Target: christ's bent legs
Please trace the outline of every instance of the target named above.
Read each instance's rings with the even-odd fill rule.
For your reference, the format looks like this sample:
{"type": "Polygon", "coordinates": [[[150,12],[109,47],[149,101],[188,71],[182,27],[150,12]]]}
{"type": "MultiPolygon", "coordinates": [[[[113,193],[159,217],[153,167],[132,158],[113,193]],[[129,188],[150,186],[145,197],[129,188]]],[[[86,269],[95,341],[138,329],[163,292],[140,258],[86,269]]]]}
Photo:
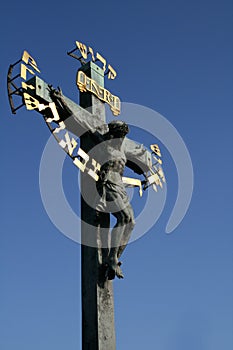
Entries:
{"type": "Polygon", "coordinates": [[[98,215],[100,227],[100,235],[102,259],[102,263],[106,263],[109,253],[109,243],[110,239],[109,235],[110,219],[110,214],[108,213],[98,212],[98,215]]]}
{"type": "Polygon", "coordinates": [[[122,236],[119,248],[118,247],[117,257],[120,258],[127,245],[135,225],[134,213],[132,208],[130,204],[127,208],[128,216],[127,224],[124,226],[124,230],[122,236]]]}
{"type": "Polygon", "coordinates": [[[111,235],[111,247],[109,255],[108,262],[109,266],[116,272],[119,265],[118,257],[120,257],[126,246],[129,240],[130,236],[135,224],[133,210],[132,208],[129,204],[127,207],[118,212],[114,213],[111,213],[116,217],[117,221],[116,224],[112,230],[111,235]]]}

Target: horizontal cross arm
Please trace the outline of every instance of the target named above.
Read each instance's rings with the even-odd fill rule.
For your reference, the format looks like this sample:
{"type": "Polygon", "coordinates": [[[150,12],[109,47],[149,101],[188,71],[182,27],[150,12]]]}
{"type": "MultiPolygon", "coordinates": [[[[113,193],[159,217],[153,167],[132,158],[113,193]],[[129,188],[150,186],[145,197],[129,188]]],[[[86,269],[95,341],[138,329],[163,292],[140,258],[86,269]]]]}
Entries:
{"type": "MultiPolygon", "coordinates": [[[[63,95],[61,91],[53,89],[52,86],[43,81],[42,79],[37,76],[35,76],[27,82],[27,86],[33,86],[33,90],[30,90],[30,95],[35,98],[41,103],[46,104],[53,102],[55,103],[58,113],[62,121],[65,121],[66,128],[77,136],[79,137],[84,133],[88,131],[94,134],[98,133],[102,134],[108,130],[108,128],[98,116],[91,113],[86,110],[67,97],[63,95]]],[[[43,110],[41,113],[44,114],[43,110]]]]}
{"type": "Polygon", "coordinates": [[[150,170],[150,169],[152,165],[152,157],[150,152],[141,144],[139,144],[132,140],[128,138],[125,138],[124,143],[125,154],[126,154],[127,161],[126,165],[131,169],[138,174],[142,174],[150,170]]]}

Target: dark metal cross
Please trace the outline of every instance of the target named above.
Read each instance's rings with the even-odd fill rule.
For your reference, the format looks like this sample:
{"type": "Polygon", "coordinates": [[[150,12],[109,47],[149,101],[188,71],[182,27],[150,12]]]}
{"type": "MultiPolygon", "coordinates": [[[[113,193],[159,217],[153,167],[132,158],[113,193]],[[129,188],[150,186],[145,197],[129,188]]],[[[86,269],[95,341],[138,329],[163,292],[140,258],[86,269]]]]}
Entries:
{"type": "MultiPolygon", "coordinates": [[[[106,279],[103,284],[98,284],[99,278],[98,270],[99,263],[102,259],[101,250],[84,244],[81,245],[82,302],[82,349],[85,350],[91,349],[96,350],[116,350],[116,345],[114,319],[114,302],[112,281],[106,279]]],[[[81,204],[81,211],[82,227],[81,229],[82,241],[86,241],[87,235],[98,237],[95,227],[97,223],[89,221],[94,221],[94,216],[90,213],[94,209],[90,208],[82,197],[81,204]]],[[[98,115],[105,123],[105,104],[92,94],[88,93],[80,93],[80,106],[86,108],[90,108],[90,113],[98,115]]],[[[86,75],[96,81],[98,85],[104,87],[104,78],[103,71],[95,64],[91,62],[81,68],[85,71],[86,75]]],[[[81,180],[81,188],[85,194],[85,188],[89,189],[93,184],[93,180],[84,175],[81,180]]],[[[85,150],[89,149],[92,143],[88,135],[81,136],[81,147],[85,150]]],[[[105,215],[105,226],[109,225],[109,218],[105,215]]],[[[98,229],[101,229],[99,224],[98,229]]]]}
{"type": "MultiPolygon", "coordinates": [[[[106,259],[109,249],[102,245],[104,232],[109,234],[110,214],[105,212],[97,218],[95,209],[81,196],[81,270],[82,292],[82,350],[116,350],[114,318],[113,282],[106,276],[106,270],[101,268],[106,259]]],[[[35,110],[43,115],[48,126],[55,136],[65,127],[80,138],[82,150],[87,154],[96,144],[92,134],[86,125],[89,119],[96,128],[106,125],[105,110],[105,104],[92,93],[87,91],[80,93],[80,106],[66,97],[63,97],[68,110],[72,110],[73,118],[68,118],[62,105],[54,102],[51,92],[53,91],[52,87],[36,76],[28,80],[26,78],[26,71],[32,72],[31,67],[38,72],[37,65],[30,55],[26,53],[21,66],[21,74],[12,78],[12,71],[15,65],[19,64],[21,60],[10,66],[8,74],[8,92],[11,109],[14,114],[19,107],[14,106],[13,97],[19,96],[23,98],[23,102],[29,110],[35,110]],[[19,77],[25,80],[19,88],[15,81],[19,77]],[[59,126],[52,130],[51,121],[59,126]]],[[[156,173],[152,171],[152,164],[151,153],[141,148],[134,141],[127,139],[126,148],[130,156],[127,160],[127,165],[137,173],[142,174],[150,170],[152,173],[148,177],[149,184],[160,184],[163,179],[162,171],[156,173]]],[[[78,71],[94,81],[99,87],[104,88],[104,71],[92,61],[82,65],[78,71]]],[[[79,166],[81,171],[84,166],[73,153],[76,144],[67,136],[66,140],[59,141],[60,144],[72,158],[74,163],[79,166]]],[[[92,177],[83,172],[81,178],[81,194],[90,193],[96,184],[92,177]]],[[[95,171],[93,176],[98,176],[95,171]]],[[[134,183],[138,183],[135,179],[134,183]]]]}

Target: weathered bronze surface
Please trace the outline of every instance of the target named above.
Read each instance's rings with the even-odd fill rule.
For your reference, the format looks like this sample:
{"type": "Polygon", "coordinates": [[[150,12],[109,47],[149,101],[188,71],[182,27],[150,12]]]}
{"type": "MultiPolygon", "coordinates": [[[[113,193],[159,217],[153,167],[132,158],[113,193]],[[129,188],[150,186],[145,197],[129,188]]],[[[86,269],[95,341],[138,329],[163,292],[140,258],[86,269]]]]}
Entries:
{"type": "Polygon", "coordinates": [[[125,186],[138,186],[140,195],[142,191],[152,185],[155,190],[166,181],[161,166],[161,154],[158,145],[151,145],[152,154],[141,145],[128,138],[129,126],[124,122],[115,120],[110,123],[106,124],[104,102],[108,103],[114,114],[118,114],[120,110],[120,102],[104,88],[104,75],[108,74],[108,79],[115,79],[116,71],[109,65],[106,73],[107,61],[97,52],[95,56],[93,49],[77,41],[76,48],[68,54],[78,59],[82,65],[78,73],[78,82],[80,90],[80,106],[64,96],[60,89],[55,89],[46,83],[35,74],[39,72],[36,62],[25,50],[21,59],[9,67],[7,81],[9,101],[13,114],[24,105],[29,110],[34,110],[42,114],[48,127],[59,144],[72,159],[74,164],[82,171],[81,184],[82,198],[81,203],[82,239],[82,256],[81,260],[82,278],[82,350],[115,350],[114,310],[112,280],[116,277],[123,278],[120,258],[129,241],[135,223],[133,210],[126,193],[125,186]],[[128,178],[123,176],[125,166],[129,167],[138,174],[146,176],[144,180],[128,178]],[[116,223],[110,234],[110,213],[116,218],[116,223]],[[20,73],[12,77],[13,69],[20,64],[20,73]],[[15,101],[16,97],[23,99],[23,104],[16,106],[15,101]],[[86,64],[85,60],[90,53],[93,61],[86,64]],[[102,69],[96,65],[94,61],[100,61],[103,65],[102,69]],[[76,140],[73,135],[80,137],[81,148],[76,140]],[[82,55],[78,58],[74,53],[78,49],[82,55]],[[23,80],[19,87],[17,82],[19,78],[23,80]],[[28,74],[33,77],[28,80],[28,74]]]}
{"type": "Polygon", "coordinates": [[[114,279],[116,275],[119,279],[124,277],[120,267],[119,259],[128,243],[132,231],[135,224],[133,211],[126,193],[122,177],[127,160],[129,159],[136,164],[140,161],[143,165],[144,171],[149,171],[152,165],[150,153],[144,147],[126,138],[129,131],[127,124],[122,121],[113,121],[107,125],[99,121],[97,129],[96,122],[92,119],[84,120],[70,108],[62,94],[59,90],[51,90],[51,97],[56,106],[60,106],[63,110],[62,114],[72,118],[77,122],[74,131],[81,127],[89,131],[89,135],[92,143],[101,145],[95,154],[95,158],[101,166],[99,172],[99,178],[97,182],[97,188],[99,197],[95,204],[95,209],[99,218],[104,213],[111,213],[117,219],[116,224],[111,233],[111,240],[109,249],[109,253],[105,255],[101,266],[106,269],[106,277],[109,279],[114,279]]]}

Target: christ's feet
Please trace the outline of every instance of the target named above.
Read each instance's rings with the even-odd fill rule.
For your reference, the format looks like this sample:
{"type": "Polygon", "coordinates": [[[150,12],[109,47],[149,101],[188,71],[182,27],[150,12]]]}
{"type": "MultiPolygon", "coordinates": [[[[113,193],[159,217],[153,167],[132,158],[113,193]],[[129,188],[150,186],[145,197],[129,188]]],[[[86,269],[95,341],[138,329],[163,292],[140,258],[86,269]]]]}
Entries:
{"type": "Polygon", "coordinates": [[[120,267],[122,263],[120,262],[119,261],[116,269],[116,276],[120,279],[124,278],[123,272],[122,271],[120,267]]]}
{"type": "Polygon", "coordinates": [[[115,277],[115,276],[119,278],[120,279],[124,278],[123,272],[122,271],[120,267],[122,263],[115,259],[110,259],[108,262],[108,270],[107,275],[108,273],[108,278],[109,280],[113,280],[115,277]]]}

